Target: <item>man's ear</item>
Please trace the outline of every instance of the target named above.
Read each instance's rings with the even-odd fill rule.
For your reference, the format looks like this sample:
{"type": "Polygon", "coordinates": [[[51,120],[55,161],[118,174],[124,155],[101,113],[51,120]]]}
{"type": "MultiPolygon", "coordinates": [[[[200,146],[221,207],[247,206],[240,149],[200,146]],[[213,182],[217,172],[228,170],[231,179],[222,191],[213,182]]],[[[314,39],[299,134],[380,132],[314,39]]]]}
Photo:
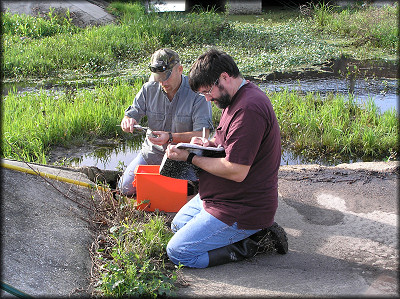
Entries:
{"type": "Polygon", "coordinates": [[[220,80],[228,81],[229,83],[230,78],[229,74],[227,72],[223,72],[222,74],[221,72],[220,78],[219,76],[220,80]]]}
{"type": "Polygon", "coordinates": [[[181,75],[183,72],[183,66],[182,65],[178,65],[178,71],[181,75]]]}

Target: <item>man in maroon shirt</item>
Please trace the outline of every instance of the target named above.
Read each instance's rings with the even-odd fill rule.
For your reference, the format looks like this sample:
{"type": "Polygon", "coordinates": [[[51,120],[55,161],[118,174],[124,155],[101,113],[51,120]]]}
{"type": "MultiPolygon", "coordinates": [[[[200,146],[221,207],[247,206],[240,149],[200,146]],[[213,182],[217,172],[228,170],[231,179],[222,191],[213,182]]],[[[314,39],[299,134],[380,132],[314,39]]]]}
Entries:
{"type": "Polygon", "coordinates": [[[192,90],[204,95],[207,101],[212,101],[223,110],[219,125],[212,140],[196,137],[192,138],[192,143],[208,146],[222,146],[225,150],[226,156],[222,158],[199,156],[171,145],[166,152],[169,159],[184,161],[191,163],[201,169],[199,176],[199,194],[186,204],[177,214],[172,223],[172,229],[175,233],[168,244],[167,252],[172,262],[190,267],[202,268],[244,259],[264,250],[270,238],[279,254],[286,254],[288,249],[287,238],[283,228],[273,221],[278,205],[278,173],[281,157],[281,146],[279,126],[271,103],[265,93],[252,83],[243,79],[235,62],[228,54],[212,48],[196,60],[189,73],[189,83],[192,90]]]}

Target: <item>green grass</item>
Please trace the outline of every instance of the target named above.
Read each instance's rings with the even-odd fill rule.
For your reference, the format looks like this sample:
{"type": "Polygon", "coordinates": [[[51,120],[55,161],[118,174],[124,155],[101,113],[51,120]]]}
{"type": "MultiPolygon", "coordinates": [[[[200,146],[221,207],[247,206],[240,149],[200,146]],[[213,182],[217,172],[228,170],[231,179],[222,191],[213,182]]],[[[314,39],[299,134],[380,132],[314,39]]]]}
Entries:
{"type": "Polygon", "coordinates": [[[2,100],[3,110],[3,138],[2,157],[10,158],[19,160],[23,159],[28,162],[37,162],[46,164],[46,157],[52,145],[62,145],[66,146],[74,142],[79,143],[86,142],[98,137],[120,137],[116,126],[121,121],[125,108],[132,103],[135,95],[141,87],[142,81],[136,81],[133,87],[127,83],[121,82],[105,86],[98,86],[93,89],[81,89],[75,90],[72,85],[67,93],[41,91],[36,94],[28,93],[20,94],[12,92],[2,100]]]}
{"type": "Polygon", "coordinates": [[[258,17],[248,17],[246,22],[238,22],[241,18],[214,12],[198,10],[191,13],[145,13],[144,6],[139,3],[127,3],[113,2],[108,9],[119,18],[117,23],[99,27],[90,27],[83,29],[73,26],[67,13],[63,16],[54,15],[46,18],[22,17],[4,14],[3,23],[4,32],[3,41],[4,50],[3,70],[2,74],[4,79],[18,79],[32,77],[49,77],[90,74],[129,68],[133,68],[133,73],[140,71],[147,65],[149,56],[159,47],[171,47],[180,52],[186,68],[189,68],[194,59],[210,46],[216,46],[230,53],[236,59],[244,75],[260,74],[273,70],[289,70],[307,65],[320,64],[344,55],[369,57],[392,57],[397,54],[398,32],[397,5],[382,8],[348,9],[340,11],[329,5],[310,7],[310,16],[304,16],[295,11],[276,13],[268,12],[258,17]],[[351,42],[343,42],[344,36],[351,42]]]}
{"type": "Polygon", "coordinates": [[[337,7],[324,4],[317,4],[312,7],[313,16],[312,19],[313,30],[319,31],[325,34],[339,38],[345,38],[351,42],[345,45],[349,49],[342,49],[356,57],[370,55],[378,49],[384,49],[386,55],[396,55],[398,50],[399,35],[398,28],[398,19],[399,7],[397,2],[395,5],[387,5],[380,7],[370,5],[360,6],[357,5],[344,8],[337,7]]]}
{"type": "Polygon", "coordinates": [[[309,93],[304,96],[294,91],[285,90],[281,92],[276,92],[269,95],[272,102],[281,128],[282,140],[284,144],[295,152],[306,157],[319,157],[324,156],[333,158],[341,158],[345,160],[355,160],[360,159],[365,161],[384,160],[396,156],[398,147],[398,116],[394,108],[381,114],[371,98],[365,105],[358,105],[353,98],[346,99],[342,96],[332,96],[322,97],[317,93],[309,93]]]}

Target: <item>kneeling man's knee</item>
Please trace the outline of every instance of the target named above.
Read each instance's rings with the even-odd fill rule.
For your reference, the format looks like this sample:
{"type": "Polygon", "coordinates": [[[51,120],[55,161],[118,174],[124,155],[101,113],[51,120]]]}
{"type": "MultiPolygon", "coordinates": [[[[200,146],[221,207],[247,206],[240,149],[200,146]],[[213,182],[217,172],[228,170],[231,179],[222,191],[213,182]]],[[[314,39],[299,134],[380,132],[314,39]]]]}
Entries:
{"type": "Polygon", "coordinates": [[[167,253],[168,256],[173,263],[177,265],[181,264],[187,267],[198,268],[203,268],[207,267],[208,263],[208,259],[206,262],[201,262],[201,259],[199,259],[199,254],[197,253],[191,252],[191,251],[184,248],[183,247],[174,245],[174,243],[169,242],[166,249],[167,253]]]}

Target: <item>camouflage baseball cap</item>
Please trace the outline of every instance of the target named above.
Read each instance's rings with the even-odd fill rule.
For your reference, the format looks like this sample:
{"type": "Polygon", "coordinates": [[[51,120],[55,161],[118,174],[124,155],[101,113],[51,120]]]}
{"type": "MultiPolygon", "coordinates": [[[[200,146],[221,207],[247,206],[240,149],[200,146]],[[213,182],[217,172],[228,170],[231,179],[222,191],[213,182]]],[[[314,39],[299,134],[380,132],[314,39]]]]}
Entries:
{"type": "Polygon", "coordinates": [[[152,73],[152,79],[159,82],[168,80],[172,72],[172,68],[178,63],[180,62],[178,54],[174,51],[167,48],[157,50],[152,56],[151,59],[151,63],[149,67],[152,73]]]}

